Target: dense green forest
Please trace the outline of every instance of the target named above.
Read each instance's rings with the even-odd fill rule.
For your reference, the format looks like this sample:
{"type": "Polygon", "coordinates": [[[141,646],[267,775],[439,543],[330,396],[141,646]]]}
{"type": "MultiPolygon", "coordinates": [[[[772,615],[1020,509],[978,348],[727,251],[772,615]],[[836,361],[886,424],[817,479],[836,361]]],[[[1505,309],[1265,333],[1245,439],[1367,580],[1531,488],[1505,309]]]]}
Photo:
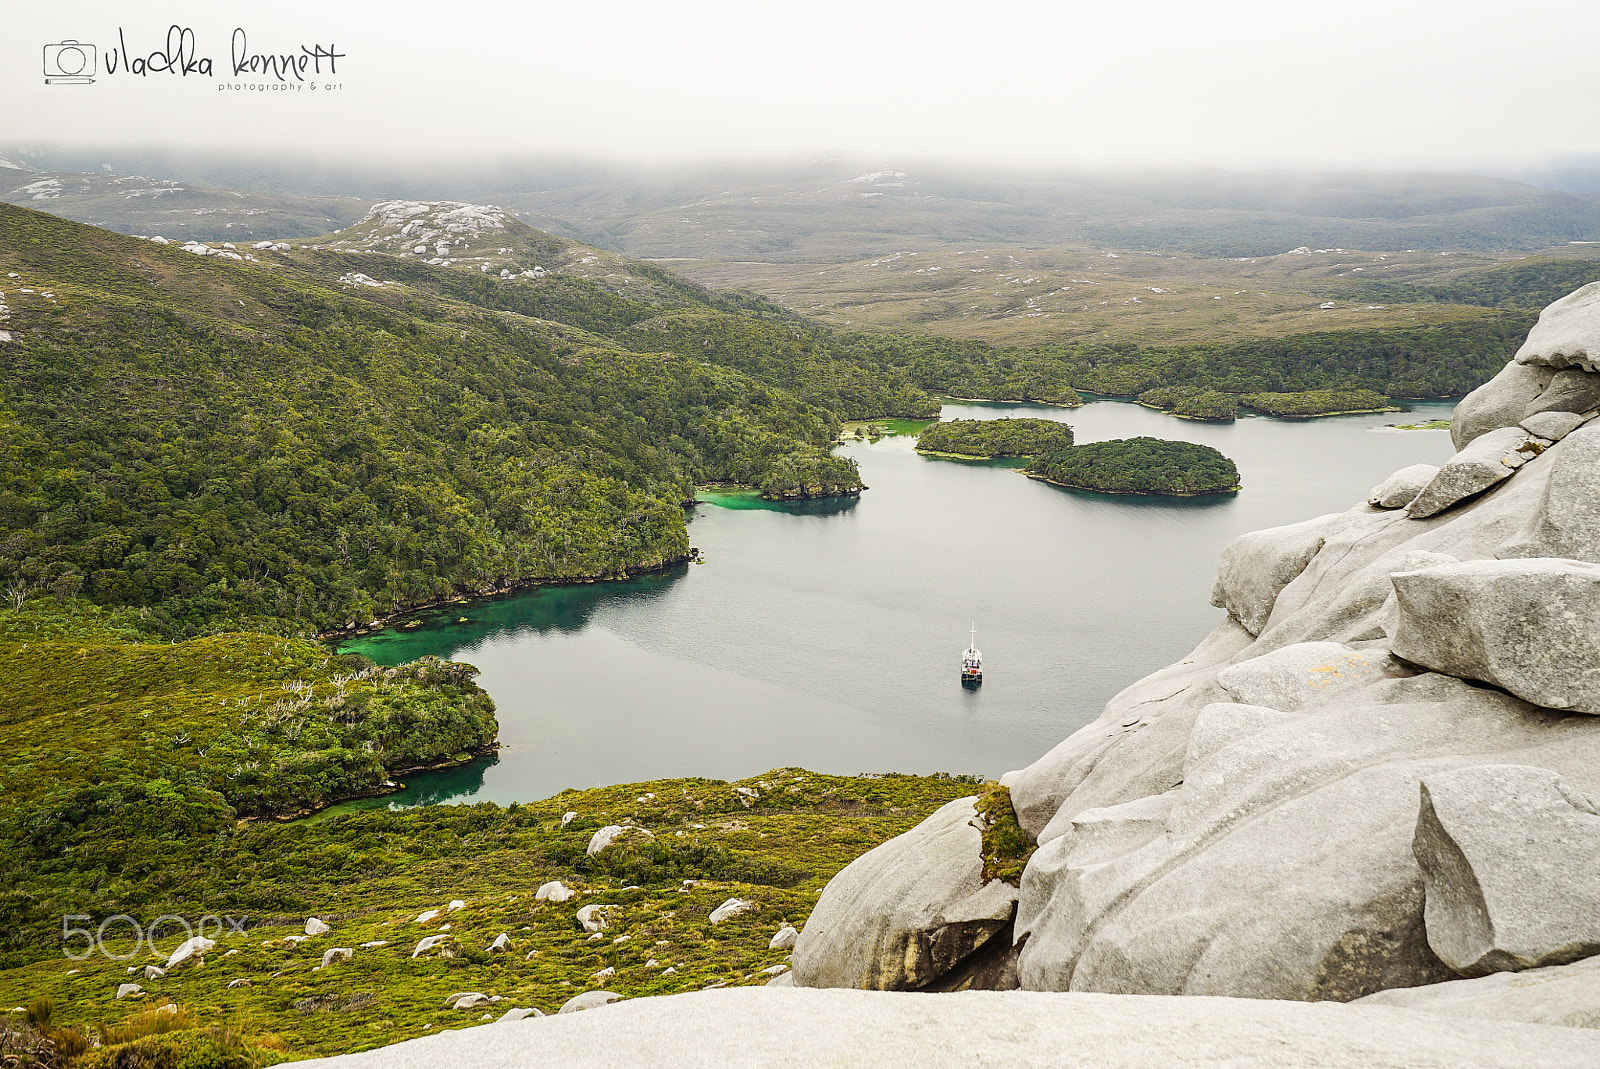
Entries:
{"type": "Polygon", "coordinates": [[[1172,412],[1179,417],[1204,421],[1231,421],[1236,417],[1239,405],[1238,395],[1225,393],[1209,388],[1194,386],[1165,386],[1145,391],[1139,395],[1138,401],[1145,406],[1172,412]]]}
{"type": "MultiPolygon", "coordinates": [[[[0,347],[0,578],[15,600],[40,590],[144,608],[168,635],[193,635],[223,624],[275,631],[334,629],[461,592],[486,592],[529,580],[609,576],[681,560],[689,549],[682,507],[699,481],[742,482],[779,497],[859,491],[854,463],[828,453],[839,426],[834,414],[731,368],[674,352],[636,352],[586,330],[441,297],[464,287],[448,269],[426,268],[434,287],[352,288],[322,281],[373,257],[326,254],[269,268],[199,257],[20,209],[0,207],[0,266],[17,272],[35,293],[12,295],[14,341],[0,347]]],[[[601,325],[613,304],[595,284],[553,277],[548,286],[601,325]]]]}
{"type": "Polygon", "coordinates": [[[1435,303],[1463,304],[1535,312],[1584,285],[1600,280],[1600,260],[1531,257],[1526,259],[1463,273],[1448,281],[1426,284],[1376,281],[1331,282],[1317,291],[1320,296],[1395,303],[1435,303]]]}
{"type": "Polygon", "coordinates": [[[1375,391],[1357,387],[1347,387],[1289,392],[1224,393],[1211,388],[1192,386],[1165,386],[1140,393],[1138,401],[1146,406],[1168,411],[1180,417],[1206,421],[1231,421],[1244,409],[1282,418],[1307,418],[1324,415],[1382,411],[1389,407],[1387,397],[1375,391]]]}
{"type": "Polygon", "coordinates": [[[916,447],[919,452],[941,453],[970,457],[1030,457],[1072,446],[1072,428],[1066,424],[1048,419],[1013,418],[993,420],[954,420],[931,424],[920,433],[916,447]]]}
{"type": "Polygon", "coordinates": [[[1239,396],[1239,402],[1243,407],[1269,415],[1287,418],[1302,418],[1327,414],[1381,411],[1388,407],[1388,399],[1375,391],[1356,388],[1345,388],[1285,393],[1249,393],[1239,396]]]}
{"type": "Polygon", "coordinates": [[[1234,491],[1241,487],[1235,463],[1212,447],[1139,436],[1133,439],[1088,443],[1038,457],[1028,468],[1030,474],[1067,487],[1119,494],[1144,494],[1170,496],[1193,496],[1234,491]]]}

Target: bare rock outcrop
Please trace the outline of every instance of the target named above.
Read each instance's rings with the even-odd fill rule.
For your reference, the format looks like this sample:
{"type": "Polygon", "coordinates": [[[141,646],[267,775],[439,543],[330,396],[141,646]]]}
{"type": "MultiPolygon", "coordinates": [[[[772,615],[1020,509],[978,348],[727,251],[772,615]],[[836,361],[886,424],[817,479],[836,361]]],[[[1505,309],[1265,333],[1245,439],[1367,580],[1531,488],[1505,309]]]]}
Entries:
{"type": "Polygon", "coordinates": [[[1600,283],[1590,283],[1561,298],[1542,310],[1539,319],[1514,357],[1516,364],[1561,369],[1572,367],[1588,372],[1600,371],[1600,283]]]}
{"type": "Polygon", "coordinates": [[[829,883],[796,942],[793,955],[794,982],[800,986],[904,990],[924,987],[949,974],[999,933],[1009,934],[1018,889],[1002,880],[983,880],[982,835],[972,797],[949,802],[915,829],[857,858],[829,883]]]}
{"type": "Polygon", "coordinates": [[[1600,953],[1600,812],[1552,769],[1515,765],[1490,765],[1455,769],[1425,777],[1412,848],[1425,878],[1425,924],[1430,946],[1453,970],[1471,975],[1563,964],[1600,953]]]}
{"type": "Polygon", "coordinates": [[[1545,708],[1600,714],[1600,565],[1564,559],[1530,558],[1458,562],[1392,575],[1400,613],[1392,650],[1397,656],[1435,671],[1489,683],[1545,708]]]}

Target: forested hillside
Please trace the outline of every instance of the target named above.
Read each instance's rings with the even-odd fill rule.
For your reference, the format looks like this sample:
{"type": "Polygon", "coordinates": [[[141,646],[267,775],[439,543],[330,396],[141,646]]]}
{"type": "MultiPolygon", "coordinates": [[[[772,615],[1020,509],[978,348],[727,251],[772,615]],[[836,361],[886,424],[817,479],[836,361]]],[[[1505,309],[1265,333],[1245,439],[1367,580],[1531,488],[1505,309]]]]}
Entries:
{"type": "Polygon", "coordinates": [[[259,262],[193,254],[10,207],[0,207],[0,259],[11,316],[0,362],[0,578],[17,601],[38,590],[145,608],[170,635],[192,634],[220,625],[324,631],[460,592],[488,591],[527,580],[611,576],[683,559],[689,548],[682,506],[699,480],[771,485],[778,496],[858,491],[854,466],[827,453],[838,426],[833,413],[726,366],[672,352],[632,350],[556,315],[612,330],[654,310],[615,296],[595,282],[558,276],[514,283],[472,278],[501,299],[472,301],[459,272],[389,260],[415,283],[364,276],[375,256],[262,252],[259,262]],[[494,307],[540,302],[505,289],[546,294],[539,318],[494,307]]]}

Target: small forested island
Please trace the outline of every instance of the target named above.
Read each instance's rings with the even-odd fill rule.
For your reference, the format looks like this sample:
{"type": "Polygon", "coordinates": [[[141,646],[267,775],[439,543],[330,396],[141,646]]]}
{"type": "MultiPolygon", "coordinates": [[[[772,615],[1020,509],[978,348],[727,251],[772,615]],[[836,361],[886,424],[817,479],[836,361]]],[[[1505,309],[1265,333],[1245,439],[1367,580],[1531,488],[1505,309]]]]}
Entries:
{"type": "Polygon", "coordinates": [[[1226,393],[1209,387],[1187,386],[1166,386],[1144,391],[1137,398],[1141,405],[1167,411],[1179,417],[1203,421],[1224,422],[1234,420],[1241,408],[1280,418],[1293,419],[1400,410],[1389,404],[1389,398],[1374,390],[1350,387],[1286,392],[1270,392],[1226,393]]]}
{"type": "Polygon", "coordinates": [[[859,495],[866,487],[861,481],[856,463],[848,458],[807,453],[793,453],[778,458],[772,462],[758,484],[760,496],[768,500],[791,501],[859,495]]]}
{"type": "Polygon", "coordinates": [[[1113,494],[1138,494],[1186,497],[1237,491],[1241,486],[1235,462],[1209,446],[1144,437],[1078,445],[1039,457],[1027,468],[1027,474],[1058,485],[1113,494]]]}
{"type": "Polygon", "coordinates": [[[1174,416],[1202,421],[1221,422],[1231,421],[1236,418],[1238,407],[1238,396],[1213,389],[1189,386],[1169,386],[1147,390],[1138,396],[1139,403],[1144,406],[1171,412],[1174,416]]]}
{"type": "Polygon", "coordinates": [[[1074,433],[1069,425],[1053,420],[1030,418],[1007,418],[994,420],[955,420],[930,424],[919,436],[916,447],[917,453],[964,458],[1032,457],[1071,447],[1074,433]]]}
{"type": "Polygon", "coordinates": [[[1399,411],[1398,407],[1390,405],[1387,397],[1373,390],[1356,388],[1343,388],[1283,393],[1264,392],[1241,394],[1239,400],[1242,407],[1280,418],[1308,418],[1321,416],[1393,411],[1399,411]]]}

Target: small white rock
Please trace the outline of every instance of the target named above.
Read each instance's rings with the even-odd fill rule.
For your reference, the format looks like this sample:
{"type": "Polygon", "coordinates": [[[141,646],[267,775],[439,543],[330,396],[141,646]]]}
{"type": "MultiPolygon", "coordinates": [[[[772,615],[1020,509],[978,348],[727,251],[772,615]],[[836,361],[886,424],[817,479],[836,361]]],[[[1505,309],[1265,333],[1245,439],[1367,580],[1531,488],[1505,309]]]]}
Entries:
{"type": "Polygon", "coordinates": [[[538,889],[535,896],[536,900],[558,902],[563,902],[573,897],[576,893],[560,881],[551,881],[541,885],[538,889]]]}
{"type": "Polygon", "coordinates": [[[544,1016],[543,1012],[535,1008],[529,1007],[523,1008],[518,1007],[507,1010],[495,1023],[502,1023],[544,1016]]]}
{"type": "Polygon", "coordinates": [[[731,897],[711,912],[709,919],[711,924],[716,924],[754,908],[757,904],[750,900],[744,900],[731,897]]]}
{"type": "Polygon", "coordinates": [[[304,926],[304,931],[307,936],[318,936],[326,934],[332,930],[330,926],[319,918],[313,916],[306,920],[304,926]]]}

